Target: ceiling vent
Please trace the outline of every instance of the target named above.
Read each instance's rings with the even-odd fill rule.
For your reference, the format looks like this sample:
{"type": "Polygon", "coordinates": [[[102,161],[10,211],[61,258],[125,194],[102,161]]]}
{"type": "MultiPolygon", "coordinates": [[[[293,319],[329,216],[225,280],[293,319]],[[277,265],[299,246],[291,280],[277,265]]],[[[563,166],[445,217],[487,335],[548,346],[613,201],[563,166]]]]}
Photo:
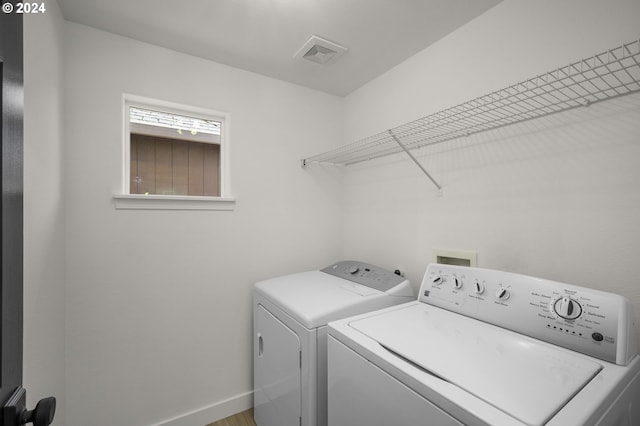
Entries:
{"type": "Polygon", "coordinates": [[[341,56],[348,50],[344,47],[314,35],[302,46],[294,56],[294,58],[302,58],[319,64],[326,65],[333,62],[341,56]]]}

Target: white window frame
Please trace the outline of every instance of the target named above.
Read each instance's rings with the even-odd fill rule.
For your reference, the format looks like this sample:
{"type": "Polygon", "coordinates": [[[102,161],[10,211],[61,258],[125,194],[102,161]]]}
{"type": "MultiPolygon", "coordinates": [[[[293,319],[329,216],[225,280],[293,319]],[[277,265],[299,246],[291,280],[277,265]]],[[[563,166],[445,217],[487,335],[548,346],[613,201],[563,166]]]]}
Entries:
{"type": "Polygon", "coordinates": [[[172,210],[233,210],[235,206],[235,198],[231,195],[229,165],[230,139],[230,114],[225,112],[217,111],[128,94],[123,94],[123,168],[121,193],[113,196],[116,209],[172,210]],[[137,107],[145,109],[154,110],[221,122],[220,145],[220,196],[154,195],[130,194],[130,129],[130,107],[137,107]]]}

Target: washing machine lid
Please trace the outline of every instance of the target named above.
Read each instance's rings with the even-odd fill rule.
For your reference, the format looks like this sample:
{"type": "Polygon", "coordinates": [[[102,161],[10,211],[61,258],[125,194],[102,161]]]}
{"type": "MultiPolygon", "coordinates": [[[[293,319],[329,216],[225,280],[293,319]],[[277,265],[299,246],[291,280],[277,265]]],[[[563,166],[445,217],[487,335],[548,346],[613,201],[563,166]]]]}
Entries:
{"type": "Polygon", "coordinates": [[[390,356],[399,356],[409,362],[481,399],[526,424],[534,426],[543,425],[592,379],[603,367],[590,359],[516,333],[506,330],[426,304],[413,304],[352,322],[348,326],[370,337],[391,352],[390,356]]]}
{"type": "MultiPolygon", "coordinates": [[[[350,281],[319,271],[310,271],[274,278],[256,283],[255,292],[267,298],[273,303],[307,328],[311,329],[326,325],[328,322],[412,300],[414,298],[393,296],[380,290],[350,281]]],[[[409,282],[405,280],[401,285],[410,286],[409,282]]]]}

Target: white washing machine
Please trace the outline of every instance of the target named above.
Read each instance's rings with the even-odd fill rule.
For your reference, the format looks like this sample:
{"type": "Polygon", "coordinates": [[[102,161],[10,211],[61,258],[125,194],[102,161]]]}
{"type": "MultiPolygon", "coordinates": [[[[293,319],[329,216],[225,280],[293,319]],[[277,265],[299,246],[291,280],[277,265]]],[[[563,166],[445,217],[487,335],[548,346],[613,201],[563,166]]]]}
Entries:
{"type": "Polygon", "coordinates": [[[566,284],[493,270],[433,264],[427,268],[417,301],[329,323],[328,362],[328,425],[333,426],[413,426],[417,425],[572,426],[596,425],[609,426],[640,426],[640,358],[637,353],[631,303],[621,296],[566,284]]]}
{"type": "Polygon", "coordinates": [[[326,426],[327,375],[327,323],[333,320],[406,302],[415,299],[414,293],[409,281],[396,274],[366,263],[350,261],[342,261],[321,270],[299,273],[271,279],[256,283],[254,293],[254,417],[258,426],[326,426]]]}

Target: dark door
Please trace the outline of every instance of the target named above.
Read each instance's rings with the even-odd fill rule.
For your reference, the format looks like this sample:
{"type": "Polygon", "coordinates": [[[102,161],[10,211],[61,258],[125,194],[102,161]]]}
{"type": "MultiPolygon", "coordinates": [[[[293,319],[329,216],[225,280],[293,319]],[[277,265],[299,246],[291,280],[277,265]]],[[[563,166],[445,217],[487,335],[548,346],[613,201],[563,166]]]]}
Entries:
{"type": "Polygon", "coordinates": [[[0,303],[0,408],[1,406],[0,426],[14,426],[29,423],[40,426],[50,425],[55,411],[55,398],[47,398],[39,402],[36,410],[30,411],[25,410],[25,391],[22,387],[23,305],[23,188],[22,172],[23,168],[23,62],[22,14],[15,13],[15,2],[4,2],[0,14],[0,30],[1,124],[2,131],[0,136],[2,149],[1,168],[1,235],[2,243],[0,251],[1,263],[0,303]]]}

